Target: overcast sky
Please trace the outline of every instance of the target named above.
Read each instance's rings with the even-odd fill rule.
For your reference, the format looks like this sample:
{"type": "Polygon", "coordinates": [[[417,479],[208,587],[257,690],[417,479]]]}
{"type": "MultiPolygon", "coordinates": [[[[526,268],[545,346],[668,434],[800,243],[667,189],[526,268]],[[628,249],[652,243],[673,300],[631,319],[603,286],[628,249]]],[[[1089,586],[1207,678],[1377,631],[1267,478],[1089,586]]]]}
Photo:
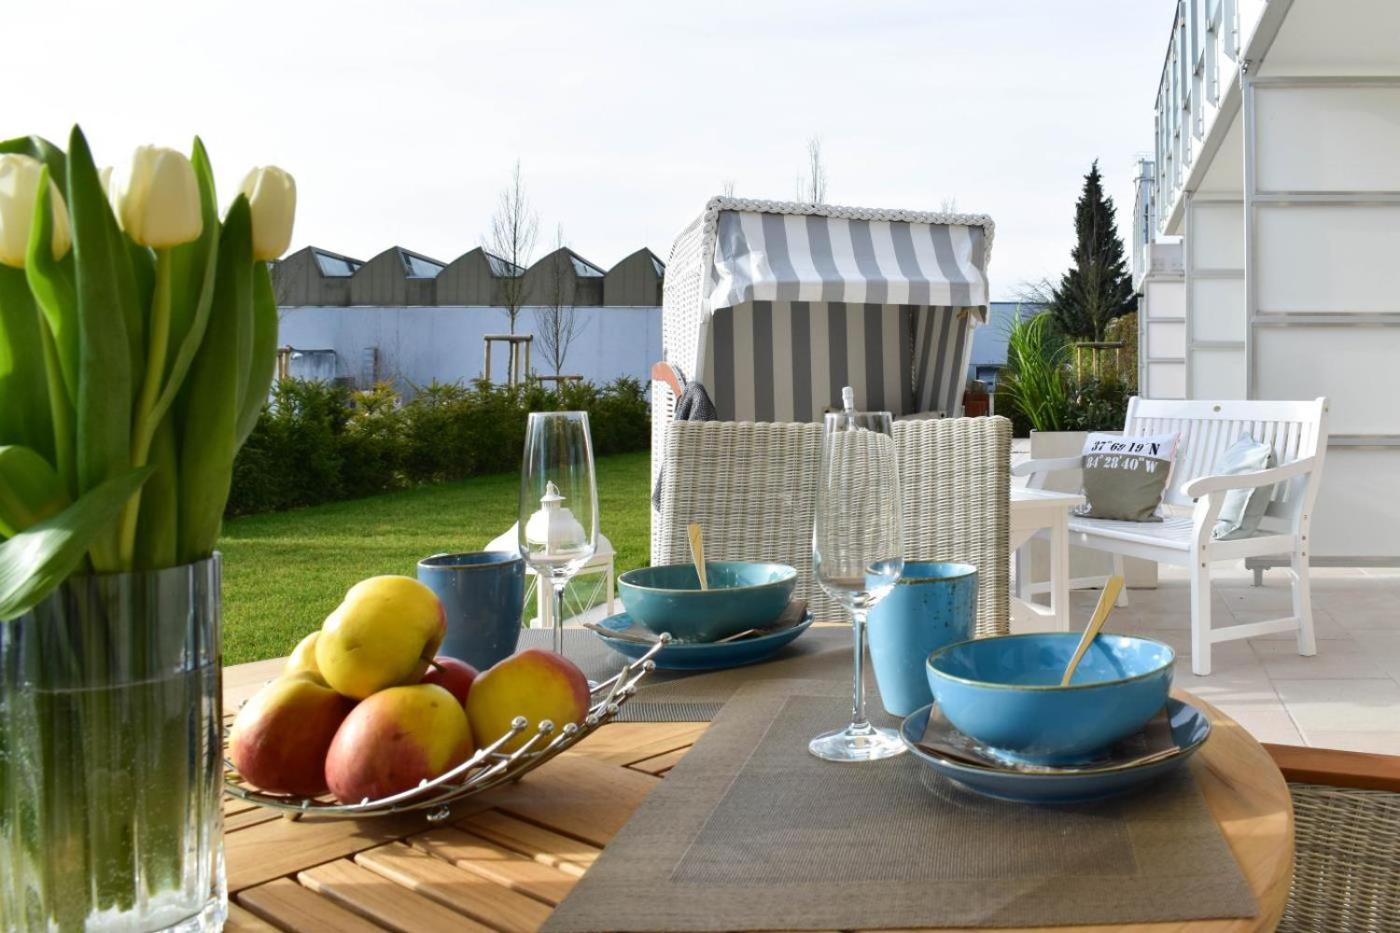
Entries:
{"type": "Polygon", "coordinates": [[[250,164],[276,163],[296,174],[300,200],[293,248],[311,243],[364,259],[395,243],[447,261],[482,242],[497,197],[517,157],[540,220],[540,252],[551,242],[557,224],[576,251],[606,267],[645,244],[666,259],[673,237],[729,179],[739,196],[791,199],[811,135],[823,141],[831,203],[936,210],[953,198],[959,210],[989,213],[998,224],[990,271],[995,298],[1013,297],[1022,282],[1059,274],[1069,260],[1074,200],[1091,160],[1100,159],[1127,240],[1133,158],[1151,147],[1153,99],[1169,35],[1174,0],[951,0],[844,2],[753,0],[578,2],[399,0],[373,2],[130,0],[85,3],[4,1],[7,77],[0,132],[65,138],[72,121],[81,122],[102,163],[116,162],[140,143],[186,147],[195,132],[208,144],[225,200],[250,164]]]}

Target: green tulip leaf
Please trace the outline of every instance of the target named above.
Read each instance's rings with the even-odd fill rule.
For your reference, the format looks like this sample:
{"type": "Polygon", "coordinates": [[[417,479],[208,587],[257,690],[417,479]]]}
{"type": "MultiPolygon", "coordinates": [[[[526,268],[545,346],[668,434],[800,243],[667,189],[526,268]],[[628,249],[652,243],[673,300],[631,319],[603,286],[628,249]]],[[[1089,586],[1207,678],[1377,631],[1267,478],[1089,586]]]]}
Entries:
{"type": "Polygon", "coordinates": [[[35,213],[26,260],[26,274],[29,287],[46,321],[55,342],[62,373],[62,382],[70,402],[78,396],[78,348],[77,301],[71,250],[62,260],[54,259],[52,250],[53,222],[51,187],[41,180],[35,207],[35,213]]]}
{"type": "Polygon", "coordinates": [[[173,416],[164,418],[153,437],[147,462],[154,472],[141,490],[133,569],[156,569],[174,566],[178,563],[178,453],[173,416]]]}
{"type": "MultiPolygon", "coordinates": [[[[132,322],[140,319],[129,241],[119,231],[83,133],[75,126],[69,149],[68,201],[72,226],[79,333],[79,387],[75,402],[77,483],[81,492],[92,490],[129,468],[134,390],[140,369],[132,364],[140,334],[131,334],[132,322]]],[[[101,572],[120,569],[116,533],[109,539],[92,543],[94,567],[101,572]]]]}
{"type": "Polygon", "coordinates": [[[266,262],[256,261],[253,268],[253,326],[250,369],[245,392],[240,401],[240,411],[235,440],[235,453],[241,448],[254,428],[265,404],[276,368],[278,327],[277,301],[266,262]]]}
{"type": "Polygon", "coordinates": [[[32,449],[16,445],[0,446],[0,536],[13,537],[67,507],[70,502],[61,479],[50,463],[32,449]]]}
{"type": "Polygon", "coordinates": [[[125,472],[101,483],[62,511],[37,523],[0,545],[0,621],[8,621],[26,612],[42,600],[78,568],[85,554],[99,538],[110,531],[125,504],[150,475],[149,467],[125,472]]]}
{"type": "Polygon", "coordinates": [[[193,363],[178,405],[180,418],[179,535],[181,561],[190,561],[209,556],[216,543],[231,483],[239,409],[239,333],[246,328],[251,334],[253,311],[253,262],[251,252],[251,217],[247,199],[239,195],[229,210],[219,242],[217,271],[207,330],[193,363]]]}
{"type": "Polygon", "coordinates": [[[54,432],[51,426],[41,318],[28,287],[24,271],[0,264],[0,443],[24,445],[51,459],[54,451],[54,432]]]}

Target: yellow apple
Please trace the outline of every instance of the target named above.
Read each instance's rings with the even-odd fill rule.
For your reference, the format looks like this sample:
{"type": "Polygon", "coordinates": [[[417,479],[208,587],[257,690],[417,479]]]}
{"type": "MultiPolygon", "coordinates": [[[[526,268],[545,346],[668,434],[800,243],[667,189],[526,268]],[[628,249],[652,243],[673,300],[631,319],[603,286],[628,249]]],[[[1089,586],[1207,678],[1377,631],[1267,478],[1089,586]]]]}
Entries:
{"type": "Polygon", "coordinates": [[[284,673],[291,674],[302,672],[309,672],[320,676],[315,653],[315,647],[320,635],[319,630],[307,635],[299,642],[288,657],[284,673]]]}
{"type": "Polygon", "coordinates": [[[319,672],[336,691],[355,699],[363,699],[387,687],[417,683],[422,677],[446,634],[446,613],[440,601],[427,586],[410,577],[392,575],[371,577],[350,588],[341,604],[326,618],[314,648],[319,672]]]}
{"type": "Polygon", "coordinates": [[[529,722],[527,729],[503,745],[500,750],[506,752],[519,748],[535,733],[541,721],[550,720],[558,730],[568,723],[582,723],[590,708],[590,693],[586,677],[576,665],[560,655],[540,649],[529,649],[502,660],[475,679],[467,696],[467,712],[475,740],[481,748],[486,746],[508,732],[514,719],[523,715],[529,722]]]}

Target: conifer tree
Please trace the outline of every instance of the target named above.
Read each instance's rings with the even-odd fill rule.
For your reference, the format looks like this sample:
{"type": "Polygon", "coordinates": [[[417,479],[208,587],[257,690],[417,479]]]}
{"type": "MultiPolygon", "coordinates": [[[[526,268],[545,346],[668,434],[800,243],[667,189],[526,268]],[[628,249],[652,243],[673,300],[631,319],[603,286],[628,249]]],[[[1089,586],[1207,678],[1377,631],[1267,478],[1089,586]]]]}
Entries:
{"type": "Polygon", "coordinates": [[[1059,286],[1051,291],[1051,309],[1059,331],[1072,338],[1103,340],[1108,321],[1135,309],[1131,276],[1126,267],[1124,246],[1117,232],[1115,207],[1112,198],[1104,195],[1096,159],[1085,179],[1081,195],[1076,205],[1076,244],[1071,254],[1073,264],[1062,276],[1059,286]]]}

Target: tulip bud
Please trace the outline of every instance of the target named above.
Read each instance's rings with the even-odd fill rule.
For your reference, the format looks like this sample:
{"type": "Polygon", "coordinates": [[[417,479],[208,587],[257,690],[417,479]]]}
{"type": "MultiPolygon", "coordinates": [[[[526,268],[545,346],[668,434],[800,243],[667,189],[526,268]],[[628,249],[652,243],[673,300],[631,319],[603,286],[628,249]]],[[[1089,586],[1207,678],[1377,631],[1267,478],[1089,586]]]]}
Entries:
{"type": "Polygon", "coordinates": [[[279,259],[287,250],[291,242],[296,202],[296,188],[293,176],[274,166],[253,168],[245,178],[240,189],[249,201],[252,225],[253,256],[258,260],[269,261],[279,259]]]}
{"type": "Polygon", "coordinates": [[[138,244],[155,248],[169,248],[193,241],[201,235],[203,226],[199,185],[192,164],[186,156],[172,149],[142,145],[134,152],[129,172],[111,179],[110,195],[116,208],[119,222],[128,236],[138,244]]]}
{"type": "MultiPolygon", "coordinates": [[[[16,268],[24,268],[35,211],[43,163],[29,156],[20,154],[2,154],[0,158],[0,263],[16,268]]],[[[55,259],[61,259],[71,247],[70,227],[66,205],[56,184],[49,180],[53,217],[52,251],[55,259]]]]}

